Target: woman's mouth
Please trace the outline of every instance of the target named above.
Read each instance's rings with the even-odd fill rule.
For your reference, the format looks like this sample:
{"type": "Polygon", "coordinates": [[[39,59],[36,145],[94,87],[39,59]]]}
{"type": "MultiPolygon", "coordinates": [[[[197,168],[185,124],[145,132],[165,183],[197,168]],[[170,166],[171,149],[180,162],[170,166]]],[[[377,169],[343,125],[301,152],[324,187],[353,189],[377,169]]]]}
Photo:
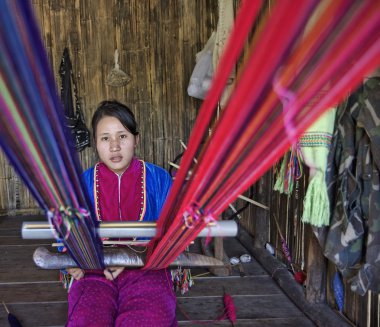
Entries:
{"type": "Polygon", "coordinates": [[[112,156],[110,159],[111,162],[116,163],[121,162],[123,157],[121,156],[112,156]]]}

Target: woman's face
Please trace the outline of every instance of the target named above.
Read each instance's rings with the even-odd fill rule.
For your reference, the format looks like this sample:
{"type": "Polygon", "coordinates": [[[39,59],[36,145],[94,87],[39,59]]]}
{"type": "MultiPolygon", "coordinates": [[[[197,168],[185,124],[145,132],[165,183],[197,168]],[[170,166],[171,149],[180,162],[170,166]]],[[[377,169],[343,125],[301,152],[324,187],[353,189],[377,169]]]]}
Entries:
{"type": "Polygon", "coordinates": [[[133,157],[138,140],[138,136],[134,136],[129,130],[125,128],[117,118],[110,116],[105,116],[100,119],[96,127],[96,147],[100,160],[110,169],[116,173],[119,174],[123,173],[128,167],[133,157]]]}

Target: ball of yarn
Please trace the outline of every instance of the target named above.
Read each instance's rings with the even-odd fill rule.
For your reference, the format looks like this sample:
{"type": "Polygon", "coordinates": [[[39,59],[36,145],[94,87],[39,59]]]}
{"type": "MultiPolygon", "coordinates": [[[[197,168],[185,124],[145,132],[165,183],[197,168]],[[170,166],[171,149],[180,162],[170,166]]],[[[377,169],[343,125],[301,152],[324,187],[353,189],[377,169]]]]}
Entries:
{"type": "Polygon", "coordinates": [[[294,274],[294,278],[299,284],[303,285],[306,279],[306,275],[303,271],[299,271],[294,274]]]}
{"type": "Polygon", "coordinates": [[[265,249],[273,256],[275,255],[275,250],[273,246],[269,243],[267,242],[265,245],[265,249]]]}
{"type": "Polygon", "coordinates": [[[244,254],[240,256],[240,261],[243,263],[247,263],[251,261],[251,256],[248,254],[244,254]]]}
{"type": "Polygon", "coordinates": [[[231,265],[235,265],[239,263],[240,262],[239,258],[235,257],[231,257],[230,259],[230,263],[231,265]]]}

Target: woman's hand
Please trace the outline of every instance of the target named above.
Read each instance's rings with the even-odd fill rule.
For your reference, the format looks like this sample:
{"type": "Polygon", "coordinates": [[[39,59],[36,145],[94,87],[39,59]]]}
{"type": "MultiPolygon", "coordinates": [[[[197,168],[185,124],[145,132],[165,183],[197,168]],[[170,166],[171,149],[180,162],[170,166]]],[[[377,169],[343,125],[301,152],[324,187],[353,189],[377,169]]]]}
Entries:
{"type": "Polygon", "coordinates": [[[104,274],[106,278],[106,279],[111,280],[111,281],[116,279],[120,273],[124,270],[124,267],[108,267],[104,270],[104,274]]]}
{"type": "Polygon", "coordinates": [[[78,280],[84,277],[84,271],[82,269],[78,268],[67,268],[66,270],[74,279],[78,280]]]}

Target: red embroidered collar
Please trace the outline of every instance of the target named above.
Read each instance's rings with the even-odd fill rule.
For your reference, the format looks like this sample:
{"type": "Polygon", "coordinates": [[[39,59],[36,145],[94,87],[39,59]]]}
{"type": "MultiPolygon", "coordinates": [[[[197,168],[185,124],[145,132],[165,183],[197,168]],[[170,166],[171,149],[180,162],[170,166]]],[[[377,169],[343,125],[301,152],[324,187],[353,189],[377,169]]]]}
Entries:
{"type": "Polygon", "coordinates": [[[143,161],[134,158],[127,169],[123,174],[119,175],[112,171],[103,163],[96,163],[94,171],[94,194],[96,214],[98,220],[107,221],[133,221],[142,220],[145,214],[146,206],[146,192],[145,165],[143,161]]]}

